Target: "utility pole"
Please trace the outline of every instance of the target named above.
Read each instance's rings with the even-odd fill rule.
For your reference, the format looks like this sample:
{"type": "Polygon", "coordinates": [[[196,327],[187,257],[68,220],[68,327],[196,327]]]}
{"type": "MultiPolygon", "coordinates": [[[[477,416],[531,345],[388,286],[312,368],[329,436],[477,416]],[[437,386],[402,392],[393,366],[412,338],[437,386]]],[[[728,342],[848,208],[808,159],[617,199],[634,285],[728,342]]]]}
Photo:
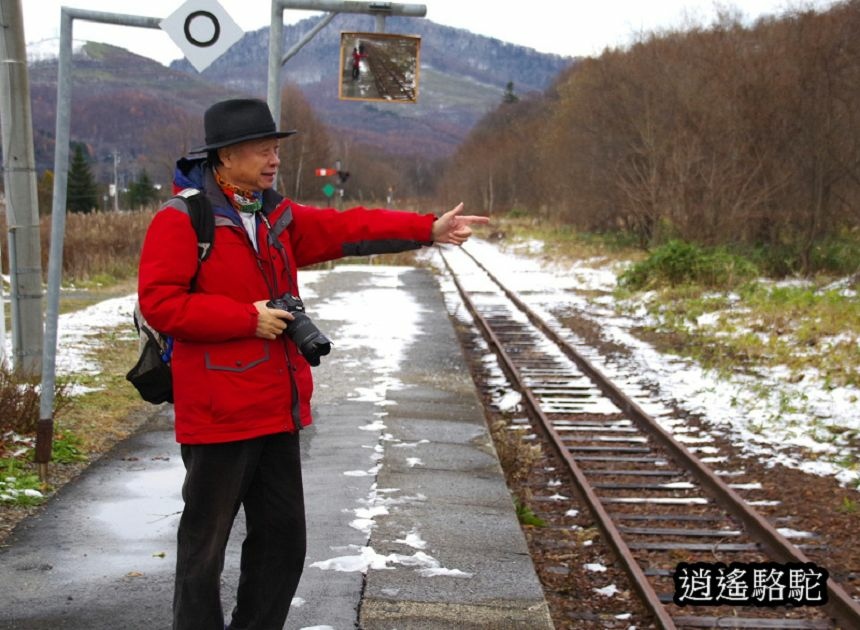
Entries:
{"type": "Polygon", "coordinates": [[[43,347],[41,262],[39,221],[31,107],[21,0],[0,0],[0,127],[3,143],[3,170],[7,199],[8,248],[11,285],[10,295],[12,327],[13,366],[25,374],[35,376],[40,373],[43,347]]]}
{"type": "Polygon", "coordinates": [[[118,153],[115,149],[113,155],[113,185],[114,193],[113,208],[114,212],[118,212],[119,208],[118,202],[119,198],[118,171],[117,167],[120,160],[118,153]]]}

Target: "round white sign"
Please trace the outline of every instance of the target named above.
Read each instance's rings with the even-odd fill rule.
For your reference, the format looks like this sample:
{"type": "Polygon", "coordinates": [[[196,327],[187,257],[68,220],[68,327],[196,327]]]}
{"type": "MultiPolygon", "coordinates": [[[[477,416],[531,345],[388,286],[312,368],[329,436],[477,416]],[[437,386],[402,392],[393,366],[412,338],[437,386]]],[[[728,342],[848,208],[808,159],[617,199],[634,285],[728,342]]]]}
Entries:
{"type": "Polygon", "coordinates": [[[180,48],[187,59],[200,73],[242,37],[244,33],[217,0],[189,0],[161,22],[160,26],[180,48]]]}

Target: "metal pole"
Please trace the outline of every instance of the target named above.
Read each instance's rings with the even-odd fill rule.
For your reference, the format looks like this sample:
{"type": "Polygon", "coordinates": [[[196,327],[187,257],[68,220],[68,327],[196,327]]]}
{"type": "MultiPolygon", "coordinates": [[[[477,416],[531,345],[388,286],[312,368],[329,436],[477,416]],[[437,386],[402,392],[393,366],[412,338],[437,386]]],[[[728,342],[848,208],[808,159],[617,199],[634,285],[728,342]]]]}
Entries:
{"type": "Polygon", "coordinates": [[[273,5],[277,4],[280,11],[278,16],[282,15],[282,10],[291,9],[326,12],[376,14],[381,13],[392,16],[421,17],[426,17],[426,5],[420,4],[404,4],[389,2],[357,1],[347,0],[273,0],[273,5]]]}
{"type": "Polygon", "coordinates": [[[42,384],[40,396],[40,419],[38,424],[35,460],[38,466],[40,479],[46,482],[48,474],[47,466],[51,456],[53,432],[53,412],[60,284],[62,268],[63,240],[65,227],[69,148],[72,39],[72,18],[66,8],[61,8],[57,84],[54,175],[50,250],[49,251],[48,288],[45,324],[45,340],[42,370],[42,384]]]}
{"type": "Polygon", "coordinates": [[[369,14],[377,16],[376,28],[378,32],[385,32],[384,20],[386,16],[425,17],[427,10],[424,4],[400,4],[388,2],[374,2],[343,0],[272,0],[271,9],[267,90],[267,102],[277,123],[280,118],[280,68],[290,59],[339,13],[348,13],[369,14]],[[283,57],[281,57],[283,34],[283,11],[287,9],[291,9],[326,12],[330,13],[283,57]]]}
{"type": "Polygon", "coordinates": [[[59,297],[62,272],[63,243],[65,230],[69,152],[72,44],[72,28],[74,19],[148,28],[159,28],[160,19],[156,18],[89,11],[62,7],[60,18],[60,43],[58,63],[53,201],[49,260],[47,306],[45,321],[45,339],[42,363],[42,385],[40,395],[40,419],[38,424],[35,460],[38,465],[40,479],[47,480],[47,465],[50,460],[52,447],[54,390],[56,379],[56,354],[58,331],[59,297]]]}
{"type": "Polygon", "coordinates": [[[3,168],[7,200],[6,207],[8,230],[13,366],[28,376],[37,376],[41,369],[40,362],[42,354],[42,279],[38,206],[29,83],[26,62],[26,49],[20,0],[1,0],[0,5],[0,58],[2,62],[0,72],[0,124],[3,140],[3,168]]]}
{"type": "Polygon", "coordinates": [[[281,60],[280,65],[283,66],[309,42],[313,37],[333,20],[336,15],[335,13],[328,13],[298,42],[287,52],[281,60]]]}
{"type": "Polygon", "coordinates": [[[3,314],[0,317],[0,367],[5,368],[9,366],[6,350],[6,335],[5,308],[5,300],[2,282],[0,282],[0,314],[3,314]]]}
{"type": "Polygon", "coordinates": [[[267,102],[276,125],[280,125],[280,95],[279,91],[280,65],[283,35],[283,9],[277,0],[272,0],[269,39],[268,73],[267,82],[267,102]]]}
{"type": "Polygon", "coordinates": [[[118,212],[119,208],[119,190],[118,177],[117,166],[119,161],[119,157],[116,149],[113,154],[113,171],[114,193],[113,208],[114,212],[118,212]]]}
{"type": "MultiPolygon", "coordinates": [[[[270,72],[269,79],[268,103],[274,119],[280,124],[280,95],[279,91],[280,77],[280,68],[295,55],[320,31],[331,22],[336,15],[335,13],[329,13],[298,41],[274,66],[274,70],[270,72]],[[271,83],[274,78],[274,84],[271,83]]],[[[277,60],[281,56],[283,24],[279,19],[277,28],[280,32],[277,40],[273,40],[270,32],[270,70],[272,67],[273,59],[277,60]],[[276,49],[272,49],[273,41],[276,49]]]]}

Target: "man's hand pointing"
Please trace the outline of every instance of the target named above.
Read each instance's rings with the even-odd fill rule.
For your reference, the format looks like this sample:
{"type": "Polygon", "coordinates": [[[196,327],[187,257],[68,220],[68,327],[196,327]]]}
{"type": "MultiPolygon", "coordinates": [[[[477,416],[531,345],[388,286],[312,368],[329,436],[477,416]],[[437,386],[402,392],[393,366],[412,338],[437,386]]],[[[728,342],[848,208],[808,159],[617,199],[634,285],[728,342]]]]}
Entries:
{"type": "Polygon", "coordinates": [[[432,237],[435,243],[445,243],[460,246],[472,235],[471,224],[485,224],[489,223],[489,217],[469,215],[460,216],[464,206],[461,202],[455,208],[444,214],[434,222],[432,232],[432,237]]]}

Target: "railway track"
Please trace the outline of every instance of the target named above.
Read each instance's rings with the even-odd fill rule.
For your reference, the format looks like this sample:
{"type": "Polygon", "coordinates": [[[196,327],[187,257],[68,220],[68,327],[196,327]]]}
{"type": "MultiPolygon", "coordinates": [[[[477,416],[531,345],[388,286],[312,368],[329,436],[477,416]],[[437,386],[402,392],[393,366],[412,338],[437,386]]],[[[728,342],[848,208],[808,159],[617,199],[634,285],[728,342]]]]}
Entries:
{"type": "Polygon", "coordinates": [[[519,391],[532,423],[548,439],[561,460],[658,628],[860,628],[860,607],[833,578],[819,581],[819,591],[802,591],[800,577],[822,575],[805,553],[811,546],[793,544],[763,515],[750,506],[734,488],[667,430],[617,385],[605,377],[584,355],[565,340],[463,247],[442,256],[462,300],[512,385],[519,391]],[[795,590],[782,589],[790,572],[795,590]],[[678,557],[693,558],[693,562],[680,566],[678,557]],[[803,592],[802,601],[786,596],[803,592]],[[448,258],[457,255],[457,270],[448,258]],[[711,604],[719,593],[719,605],[711,604]]]}
{"type": "Polygon", "coordinates": [[[406,77],[406,71],[396,63],[396,58],[381,53],[378,47],[368,42],[366,48],[368,56],[367,60],[379,97],[386,100],[401,101],[414,101],[416,97],[415,92],[415,81],[406,77]]]}

